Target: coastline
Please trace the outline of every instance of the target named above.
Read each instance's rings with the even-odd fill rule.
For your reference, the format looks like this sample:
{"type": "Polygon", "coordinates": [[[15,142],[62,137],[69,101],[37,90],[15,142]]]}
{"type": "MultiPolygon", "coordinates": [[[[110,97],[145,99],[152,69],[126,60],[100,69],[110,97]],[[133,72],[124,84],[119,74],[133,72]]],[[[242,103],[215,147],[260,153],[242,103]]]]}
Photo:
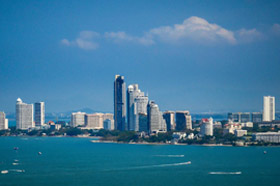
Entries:
{"type": "Polygon", "coordinates": [[[187,146],[197,146],[214,147],[218,146],[221,147],[234,147],[233,145],[217,144],[192,144],[188,145],[190,144],[180,143],[168,143],[152,142],[124,142],[120,141],[106,140],[100,140],[101,138],[98,140],[91,140],[92,143],[107,143],[124,144],[141,145],[170,145],[187,146]]]}

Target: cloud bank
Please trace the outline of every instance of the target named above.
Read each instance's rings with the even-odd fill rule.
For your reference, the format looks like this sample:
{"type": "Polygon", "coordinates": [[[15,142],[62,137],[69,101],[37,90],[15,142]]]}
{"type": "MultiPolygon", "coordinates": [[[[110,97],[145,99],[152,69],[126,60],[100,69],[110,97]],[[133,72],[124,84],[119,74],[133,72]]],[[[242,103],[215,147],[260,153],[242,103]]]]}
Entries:
{"type": "MultiPolygon", "coordinates": [[[[206,45],[211,44],[223,44],[234,45],[248,43],[258,41],[264,39],[266,36],[255,28],[249,29],[242,28],[236,31],[230,30],[223,27],[219,25],[214,23],[210,23],[206,20],[200,17],[192,16],[185,20],[180,24],[175,24],[171,26],[163,26],[151,29],[147,31],[141,36],[134,36],[122,31],[113,32],[113,31],[102,34],[92,31],[82,31],[77,38],[73,40],[63,39],[62,38],[61,43],[65,46],[71,46],[80,48],[86,50],[93,50],[98,49],[99,45],[97,41],[98,38],[105,39],[112,42],[117,44],[126,43],[131,43],[143,45],[147,46],[156,44],[161,42],[170,44],[181,43],[189,43],[189,42],[202,44],[206,45]]],[[[280,24],[274,24],[271,29],[274,34],[280,35],[280,24]]]]}

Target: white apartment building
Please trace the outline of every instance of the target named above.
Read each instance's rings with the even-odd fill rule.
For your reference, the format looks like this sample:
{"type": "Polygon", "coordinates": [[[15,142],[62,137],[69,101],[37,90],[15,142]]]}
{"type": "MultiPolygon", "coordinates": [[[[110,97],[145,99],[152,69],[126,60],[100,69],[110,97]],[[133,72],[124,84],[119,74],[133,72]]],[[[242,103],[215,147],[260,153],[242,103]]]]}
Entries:
{"type": "Polygon", "coordinates": [[[16,104],[16,127],[17,129],[26,130],[30,128],[34,127],[33,116],[33,104],[29,104],[23,103],[21,99],[19,98],[18,97],[16,104]]]}
{"type": "Polygon", "coordinates": [[[270,121],[275,120],[275,97],[269,96],[264,96],[263,99],[263,121],[270,121]]]}

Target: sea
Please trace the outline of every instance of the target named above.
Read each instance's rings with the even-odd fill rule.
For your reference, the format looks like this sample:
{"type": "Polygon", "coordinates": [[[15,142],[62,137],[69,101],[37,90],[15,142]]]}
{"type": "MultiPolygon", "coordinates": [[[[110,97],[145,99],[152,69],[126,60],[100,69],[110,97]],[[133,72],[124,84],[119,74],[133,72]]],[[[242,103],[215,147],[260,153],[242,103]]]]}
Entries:
{"type": "Polygon", "coordinates": [[[241,147],[211,146],[161,145],[124,144],[112,143],[92,143],[90,138],[60,137],[0,137],[0,185],[23,185],[32,186],[51,185],[77,185],[82,186],[86,185],[109,186],[189,186],[247,186],[251,185],[256,186],[260,185],[265,186],[280,185],[280,147],[241,147]],[[18,146],[18,150],[13,149],[18,146]]]}

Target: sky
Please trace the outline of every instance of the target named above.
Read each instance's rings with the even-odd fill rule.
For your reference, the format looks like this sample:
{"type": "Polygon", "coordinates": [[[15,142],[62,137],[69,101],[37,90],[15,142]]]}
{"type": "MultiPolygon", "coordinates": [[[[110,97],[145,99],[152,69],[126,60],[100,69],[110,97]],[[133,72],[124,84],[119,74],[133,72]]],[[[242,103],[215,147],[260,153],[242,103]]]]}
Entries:
{"type": "Polygon", "coordinates": [[[159,106],[161,110],[188,110],[192,113],[203,112],[213,112],[262,111],[262,96],[267,95],[276,96],[276,109],[280,111],[280,1],[257,1],[253,0],[241,1],[186,1],[146,0],[136,1],[125,0],[103,1],[87,0],[77,1],[65,0],[55,1],[51,0],[45,1],[0,0],[0,110],[7,112],[15,112],[15,104],[18,97],[27,103],[33,103],[39,101],[44,101],[46,105],[46,112],[63,112],[85,108],[90,108],[97,111],[108,112],[113,112],[113,85],[115,74],[124,75],[127,86],[138,82],[140,89],[148,94],[150,100],[154,100],[159,106]]]}

